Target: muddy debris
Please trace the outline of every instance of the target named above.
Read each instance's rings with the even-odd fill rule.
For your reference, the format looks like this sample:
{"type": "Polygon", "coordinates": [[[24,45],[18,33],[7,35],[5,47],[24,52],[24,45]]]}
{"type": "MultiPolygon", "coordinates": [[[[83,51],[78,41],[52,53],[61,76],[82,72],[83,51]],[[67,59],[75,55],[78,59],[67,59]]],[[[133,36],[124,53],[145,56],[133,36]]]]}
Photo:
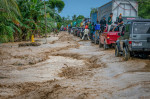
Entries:
{"type": "Polygon", "coordinates": [[[69,42],[67,41],[74,41],[74,39],[73,39],[68,35],[64,36],[60,36],[59,41],[65,42],[65,41],[69,42]]]}
{"type": "Polygon", "coordinates": [[[67,57],[79,60],[82,59],[80,54],[72,53],[55,53],[51,55],[56,56],[60,56],[67,57]]]}
{"type": "Polygon", "coordinates": [[[66,67],[64,68],[63,68],[61,73],[57,74],[61,77],[72,78],[72,79],[77,76],[79,76],[83,74],[83,70],[84,71],[86,70],[84,68],[72,67],[66,67]]]}
{"type": "Polygon", "coordinates": [[[105,68],[106,66],[106,64],[100,61],[98,57],[97,56],[93,56],[87,60],[86,65],[90,68],[88,69],[101,68],[105,68]],[[98,62],[99,61],[101,62],[98,62]]]}
{"type": "MultiPolygon", "coordinates": [[[[125,62],[120,60],[120,58],[116,58],[114,54],[114,50],[108,50],[104,51],[103,49],[98,49],[98,45],[93,45],[88,41],[83,41],[76,37],[73,37],[66,32],[61,32],[58,36],[59,40],[54,39],[55,41],[50,40],[48,43],[38,47],[18,47],[18,43],[12,44],[13,48],[7,46],[11,45],[3,44],[5,45],[0,51],[0,63],[2,59],[3,60],[0,67],[1,68],[0,72],[0,99],[102,99],[120,99],[128,97],[132,99],[134,95],[136,99],[139,97],[144,97],[139,99],[144,99],[148,97],[150,88],[149,76],[150,64],[149,60],[144,60],[138,59],[143,66],[139,66],[139,62],[135,59],[125,62]]],[[[44,39],[40,41],[45,41],[44,39]]]]}
{"type": "Polygon", "coordinates": [[[18,44],[18,47],[22,47],[29,46],[40,46],[42,44],[35,42],[33,43],[22,43],[18,44]]]}
{"type": "MultiPolygon", "coordinates": [[[[11,95],[5,96],[0,94],[0,99],[9,99],[7,98],[11,99],[10,98],[16,99],[20,99],[21,98],[26,99],[27,98],[26,94],[27,95],[31,92],[37,90],[35,91],[39,90],[39,88],[43,87],[48,86],[58,80],[52,80],[48,81],[39,83],[41,82],[34,82],[28,83],[30,82],[20,83],[16,83],[18,84],[14,83],[5,85],[7,84],[0,84],[0,88],[3,89],[17,90],[15,91],[17,92],[13,95],[11,95]]],[[[59,85],[57,85],[53,87],[59,88],[59,85]]],[[[1,94],[1,89],[0,92],[1,94]]],[[[44,98],[39,98],[42,99],[44,98]]],[[[34,97],[33,99],[35,99],[34,97]]]]}

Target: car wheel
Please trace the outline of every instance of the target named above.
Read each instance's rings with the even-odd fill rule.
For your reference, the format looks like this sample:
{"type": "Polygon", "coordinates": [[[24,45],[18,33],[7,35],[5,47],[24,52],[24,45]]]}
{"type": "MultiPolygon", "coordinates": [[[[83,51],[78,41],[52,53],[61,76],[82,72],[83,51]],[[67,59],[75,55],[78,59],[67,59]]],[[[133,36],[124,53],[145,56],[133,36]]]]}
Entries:
{"type": "Polygon", "coordinates": [[[119,49],[117,45],[116,44],[115,51],[115,56],[118,57],[120,56],[119,49]]]}
{"type": "Polygon", "coordinates": [[[105,41],[104,42],[104,45],[103,46],[105,51],[107,49],[107,45],[105,41]]]}
{"type": "Polygon", "coordinates": [[[130,53],[126,50],[128,49],[124,47],[123,52],[123,57],[125,58],[122,58],[126,61],[129,60],[130,56],[130,53]]]}
{"type": "Polygon", "coordinates": [[[100,38],[99,40],[99,48],[102,48],[103,46],[100,41],[100,38]]]}
{"type": "Polygon", "coordinates": [[[80,37],[82,40],[82,34],[80,32],[80,37]]]}
{"type": "Polygon", "coordinates": [[[148,55],[144,54],[142,56],[143,59],[147,59],[148,57],[148,55]]]}

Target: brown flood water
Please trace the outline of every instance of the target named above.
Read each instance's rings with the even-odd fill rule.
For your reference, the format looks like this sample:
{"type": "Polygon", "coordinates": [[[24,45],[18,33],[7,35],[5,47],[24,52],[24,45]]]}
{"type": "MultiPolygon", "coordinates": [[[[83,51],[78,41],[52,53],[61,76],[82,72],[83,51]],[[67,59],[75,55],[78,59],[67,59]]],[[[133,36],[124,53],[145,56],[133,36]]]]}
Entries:
{"type": "Polygon", "coordinates": [[[150,59],[142,59],[135,57],[128,61],[123,61],[121,57],[115,57],[114,53],[114,49],[103,50],[103,48],[99,49],[98,46],[93,44],[89,41],[83,41],[79,38],[72,35],[70,35],[66,32],[62,32],[56,36],[51,35],[48,39],[48,44],[42,44],[45,42],[44,38],[37,38],[37,41],[42,45],[37,47],[18,47],[18,43],[12,43],[4,44],[0,45],[0,99],[54,99],[150,99],[150,59]]]}

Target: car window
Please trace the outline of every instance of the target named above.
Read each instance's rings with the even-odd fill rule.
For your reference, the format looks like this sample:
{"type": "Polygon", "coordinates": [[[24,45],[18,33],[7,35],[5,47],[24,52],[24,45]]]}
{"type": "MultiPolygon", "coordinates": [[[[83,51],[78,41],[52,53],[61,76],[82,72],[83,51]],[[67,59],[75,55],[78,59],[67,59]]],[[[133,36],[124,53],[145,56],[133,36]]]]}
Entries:
{"type": "Polygon", "coordinates": [[[150,22],[136,22],[135,24],[134,22],[133,29],[133,33],[136,34],[150,34],[150,22]]]}

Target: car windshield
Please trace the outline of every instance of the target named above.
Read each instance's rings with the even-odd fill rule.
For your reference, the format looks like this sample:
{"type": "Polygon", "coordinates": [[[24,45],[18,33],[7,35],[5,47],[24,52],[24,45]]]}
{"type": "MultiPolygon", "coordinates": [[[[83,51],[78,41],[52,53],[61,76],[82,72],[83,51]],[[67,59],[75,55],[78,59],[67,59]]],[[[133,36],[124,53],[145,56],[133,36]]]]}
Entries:
{"type": "Polygon", "coordinates": [[[138,22],[136,23],[134,23],[133,29],[133,33],[138,34],[150,34],[150,22],[140,22],[142,23],[138,22]]]}

